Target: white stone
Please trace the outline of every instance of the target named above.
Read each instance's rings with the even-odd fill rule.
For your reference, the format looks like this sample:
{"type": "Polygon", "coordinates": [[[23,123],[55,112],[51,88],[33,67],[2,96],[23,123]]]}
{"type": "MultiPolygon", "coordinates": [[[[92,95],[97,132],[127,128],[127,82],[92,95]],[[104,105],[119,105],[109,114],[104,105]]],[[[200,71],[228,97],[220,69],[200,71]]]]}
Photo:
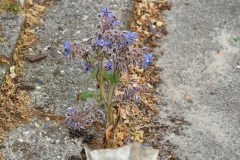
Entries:
{"type": "Polygon", "coordinates": [[[24,5],[24,0],[19,0],[20,3],[23,7],[24,5]]]}
{"type": "Polygon", "coordinates": [[[37,89],[41,89],[41,87],[40,86],[36,86],[37,89]]]}
{"type": "Polygon", "coordinates": [[[23,139],[18,139],[19,142],[23,142],[23,139]]]}
{"type": "Polygon", "coordinates": [[[29,134],[30,132],[31,131],[26,131],[22,133],[26,135],[29,134]]]}

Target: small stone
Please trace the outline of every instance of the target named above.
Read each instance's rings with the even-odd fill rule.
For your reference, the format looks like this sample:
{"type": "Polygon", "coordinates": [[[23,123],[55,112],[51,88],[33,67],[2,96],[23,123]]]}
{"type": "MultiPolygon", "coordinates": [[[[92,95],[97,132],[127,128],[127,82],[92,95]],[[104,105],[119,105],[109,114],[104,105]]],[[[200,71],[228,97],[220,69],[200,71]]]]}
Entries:
{"type": "Polygon", "coordinates": [[[83,20],[85,20],[89,17],[86,15],[84,15],[82,19],[83,20]]]}
{"type": "Polygon", "coordinates": [[[26,131],[22,133],[26,135],[29,134],[30,132],[31,131],[26,131]]]}
{"type": "Polygon", "coordinates": [[[18,141],[22,143],[23,141],[23,139],[18,139],[18,141]]]}
{"type": "Polygon", "coordinates": [[[50,121],[50,118],[48,117],[46,117],[46,121],[50,121]]]}
{"type": "Polygon", "coordinates": [[[24,5],[24,0],[19,0],[20,3],[23,7],[24,5]]]}
{"type": "Polygon", "coordinates": [[[36,77],[34,77],[34,82],[40,84],[44,85],[45,83],[43,81],[36,77]]]}
{"type": "Polygon", "coordinates": [[[41,87],[40,86],[36,86],[36,89],[41,89],[41,87]]]}
{"type": "Polygon", "coordinates": [[[36,122],[35,121],[35,125],[38,129],[40,127],[38,123],[36,122]]]}
{"type": "Polygon", "coordinates": [[[58,156],[56,157],[59,159],[62,157],[58,156]]]}
{"type": "Polygon", "coordinates": [[[58,25],[58,29],[61,31],[65,30],[62,28],[64,27],[59,26],[58,25]]]}
{"type": "Polygon", "coordinates": [[[157,21],[156,24],[156,26],[161,27],[163,24],[163,22],[159,21],[157,21]]]}
{"type": "Polygon", "coordinates": [[[52,139],[48,137],[46,137],[47,141],[51,141],[52,139]]]}
{"type": "Polygon", "coordinates": [[[15,66],[11,66],[10,69],[10,73],[14,73],[15,71],[15,66]]]}

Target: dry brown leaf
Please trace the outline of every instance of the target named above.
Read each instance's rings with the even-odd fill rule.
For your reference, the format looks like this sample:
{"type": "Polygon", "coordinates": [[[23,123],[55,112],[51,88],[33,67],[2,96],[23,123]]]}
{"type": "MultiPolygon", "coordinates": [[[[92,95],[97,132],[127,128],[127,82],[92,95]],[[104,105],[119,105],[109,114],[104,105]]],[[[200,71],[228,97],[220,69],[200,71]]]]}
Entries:
{"type": "Polygon", "coordinates": [[[0,55],[0,65],[2,63],[6,63],[10,65],[11,65],[12,62],[11,61],[8,57],[4,55],[0,55]]]}
{"type": "Polygon", "coordinates": [[[112,135],[113,134],[111,130],[113,129],[113,125],[110,125],[105,131],[105,137],[108,142],[109,140],[112,135]]]}
{"type": "Polygon", "coordinates": [[[31,0],[26,0],[25,2],[29,5],[33,5],[33,1],[31,0]]]}
{"type": "Polygon", "coordinates": [[[38,18],[35,17],[30,14],[25,14],[27,18],[27,20],[30,26],[32,26],[34,24],[39,24],[39,22],[38,18]]]}
{"type": "Polygon", "coordinates": [[[178,126],[179,125],[183,123],[181,121],[175,120],[175,122],[178,126]]]}
{"type": "Polygon", "coordinates": [[[35,3],[33,8],[35,9],[40,13],[46,12],[45,11],[46,7],[44,6],[38,5],[36,4],[35,3]]]}

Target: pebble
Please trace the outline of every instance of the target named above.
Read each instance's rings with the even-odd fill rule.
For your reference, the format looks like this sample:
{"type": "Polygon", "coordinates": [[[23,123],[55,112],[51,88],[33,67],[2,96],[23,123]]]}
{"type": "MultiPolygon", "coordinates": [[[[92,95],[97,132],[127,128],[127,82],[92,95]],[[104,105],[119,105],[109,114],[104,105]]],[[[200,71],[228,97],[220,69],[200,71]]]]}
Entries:
{"type": "Polygon", "coordinates": [[[23,142],[23,139],[18,139],[19,142],[23,142]]]}
{"type": "Polygon", "coordinates": [[[82,19],[83,20],[85,20],[89,17],[86,15],[84,15],[82,19]]]}
{"type": "Polygon", "coordinates": [[[46,136],[46,140],[49,141],[53,140],[52,139],[46,136]]]}
{"type": "Polygon", "coordinates": [[[26,135],[29,134],[30,132],[31,131],[26,131],[22,133],[26,135]]]}
{"type": "Polygon", "coordinates": [[[62,157],[58,156],[56,157],[59,159],[62,157]]]}
{"type": "Polygon", "coordinates": [[[65,30],[62,28],[64,27],[59,26],[58,25],[58,29],[61,31],[65,30]]]}
{"type": "Polygon", "coordinates": [[[41,89],[41,87],[40,86],[36,86],[36,89],[41,89]]]}
{"type": "Polygon", "coordinates": [[[46,117],[46,120],[49,121],[51,119],[48,117],[46,117]]]}

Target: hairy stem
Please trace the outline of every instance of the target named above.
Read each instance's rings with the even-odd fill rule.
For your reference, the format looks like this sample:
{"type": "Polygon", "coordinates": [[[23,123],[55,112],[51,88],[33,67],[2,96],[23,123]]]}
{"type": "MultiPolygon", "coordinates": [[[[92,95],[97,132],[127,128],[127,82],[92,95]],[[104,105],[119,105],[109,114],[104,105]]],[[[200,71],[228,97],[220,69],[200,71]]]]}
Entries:
{"type": "Polygon", "coordinates": [[[105,58],[101,57],[99,65],[99,81],[100,93],[101,99],[102,99],[106,102],[107,101],[105,93],[104,85],[103,74],[103,59],[105,58]]]}

